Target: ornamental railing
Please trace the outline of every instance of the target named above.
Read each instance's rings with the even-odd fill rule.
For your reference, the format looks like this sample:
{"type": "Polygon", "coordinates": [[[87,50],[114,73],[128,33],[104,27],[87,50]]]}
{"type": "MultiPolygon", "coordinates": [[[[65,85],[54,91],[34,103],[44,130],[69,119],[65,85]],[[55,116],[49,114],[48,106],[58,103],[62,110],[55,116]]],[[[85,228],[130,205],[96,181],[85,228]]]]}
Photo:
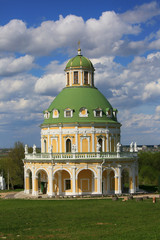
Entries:
{"type": "Polygon", "coordinates": [[[48,159],[55,160],[69,160],[76,159],[74,160],[83,159],[106,159],[123,158],[133,158],[137,157],[137,152],[117,152],[119,153],[111,152],[90,152],[86,153],[31,153],[25,154],[25,159],[32,160],[50,160],[48,159]]]}

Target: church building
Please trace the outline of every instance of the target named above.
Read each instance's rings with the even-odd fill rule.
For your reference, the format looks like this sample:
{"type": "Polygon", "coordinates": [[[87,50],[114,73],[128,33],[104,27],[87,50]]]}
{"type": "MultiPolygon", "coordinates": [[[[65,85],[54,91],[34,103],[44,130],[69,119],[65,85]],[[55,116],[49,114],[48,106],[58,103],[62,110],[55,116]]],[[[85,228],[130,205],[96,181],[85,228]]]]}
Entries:
{"type": "Polygon", "coordinates": [[[122,147],[120,143],[121,137],[121,125],[117,119],[118,110],[114,108],[99,90],[95,87],[94,80],[94,74],[95,70],[92,62],[81,54],[81,49],[78,49],[78,54],[69,60],[65,68],[65,79],[66,85],[44,112],[44,120],[41,126],[41,153],[37,153],[35,144],[33,147],[33,153],[28,153],[28,145],[25,146],[24,173],[25,193],[37,196],[40,194],[46,194],[51,197],[54,196],[68,196],[121,194],[127,192],[132,194],[138,192],[138,175],[137,148],[136,144],[130,143],[130,151],[126,152],[122,152],[122,147]]]}

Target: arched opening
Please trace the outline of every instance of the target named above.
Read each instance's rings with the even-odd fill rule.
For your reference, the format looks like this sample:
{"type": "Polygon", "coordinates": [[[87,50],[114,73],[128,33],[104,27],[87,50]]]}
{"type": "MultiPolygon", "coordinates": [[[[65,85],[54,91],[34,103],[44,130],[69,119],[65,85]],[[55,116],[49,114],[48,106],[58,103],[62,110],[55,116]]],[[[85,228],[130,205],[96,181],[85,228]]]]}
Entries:
{"type": "Polygon", "coordinates": [[[53,191],[55,194],[56,195],[62,196],[67,195],[71,195],[72,191],[72,184],[70,175],[68,171],[64,170],[60,170],[58,171],[54,174],[53,187],[53,191]]]}
{"type": "Polygon", "coordinates": [[[113,170],[110,172],[110,191],[113,195],[115,192],[115,174],[113,170]]]}
{"type": "Polygon", "coordinates": [[[38,181],[37,180],[38,187],[37,185],[38,190],[38,194],[47,194],[48,188],[48,176],[45,170],[40,170],[41,171],[38,171],[37,175],[38,181]]]}
{"type": "Polygon", "coordinates": [[[107,194],[105,195],[110,194],[114,194],[115,192],[115,172],[111,169],[106,169],[103,171],[102,178],[102,192],[104,195],[107,194]]]}
{"type": "Polygon", "coordinates": [[[87,169],[83,169],[85,170],[80,171],[78,175],[78,193],[83,195],[88,194],[92,194],[95,190],[94,174],[91,170],[87,169]]]}
{"type": "Polygon", "coordinates": [[[30,170],[29,175],[29,193],[32,193],[32,172],[30,170]]]}
{"type": "Polygon", "coordinates": [[[68,139],[66,141],[66,152],[71,152],[71,141],[72,140],[68,139]]]}
{"type": "Polygon", "coordinates": [[[102,138],[100,138],[99,137],[98,142],[100,146],[99,151],[102,152],[102,138]]]}
{"type": "Polygon", "coordinates": [[[123,169],[122,173],[121,174],[121,179],[122,193],[129,193],[129,173],[128,169],[123,169]]]}

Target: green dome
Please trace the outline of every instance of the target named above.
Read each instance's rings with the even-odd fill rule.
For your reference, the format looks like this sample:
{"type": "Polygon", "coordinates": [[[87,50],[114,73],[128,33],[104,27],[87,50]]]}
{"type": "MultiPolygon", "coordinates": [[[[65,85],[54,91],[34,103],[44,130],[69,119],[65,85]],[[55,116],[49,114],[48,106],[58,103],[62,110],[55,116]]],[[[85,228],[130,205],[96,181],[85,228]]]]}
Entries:
{"type": "Polygon", "coordinates": [[[53,101],[47,110],[51,113],[48,119],[44,119],[43,125],[49,124],[68,123],[73,123],[77,122],[82,123],[89,123],[93,122],[102,123],[117,123],[117,121],[116,117],[112,116],[112,118],[106,116],[106,109],[113,109],[111,105],[101,92],[96,88],[92,87],[72,87],[68,88],[64,88],[57,96],[53,101]],[[64,117],[64,110],[68,108],[69,108],[74,111],[73,112],[73,117],[64,117]],[[88,113],[88,117],[80,117],[79,114],[81,108],[86,108],[88,113]],[[94,114],[94,110],[99,108],[102,109],[102,117],[95,117],[94,114]],[[57,118],[53,118],[53,109],[57,109],[59,112],[59,117],[57,118]]]}
{"type": "Polygon", "coordinates": [[[92,69],[90,70],[94,71],[94,68],[92,62],[87,58],[81,55],[78,55],[74,57],[69,60],[66,66],[65,70],[69,70],[71,68],[81,68],[92,69]]]}

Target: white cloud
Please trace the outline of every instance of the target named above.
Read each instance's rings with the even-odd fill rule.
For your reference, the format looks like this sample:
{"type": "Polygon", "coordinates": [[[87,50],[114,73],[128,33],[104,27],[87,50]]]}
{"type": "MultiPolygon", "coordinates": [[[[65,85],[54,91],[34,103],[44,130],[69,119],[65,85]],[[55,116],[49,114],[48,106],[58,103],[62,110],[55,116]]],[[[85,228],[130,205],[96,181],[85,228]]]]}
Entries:
{"type": "Polygon", "coordinates": [[[99,19],[91,18],[85,21],[84,18],[73,15],[69,15],[65,17],[61,16],[57,21],[43,21],[40,26],[27,28],[26,24],[23,21],[15,19],[11,20],[8,24],[0,27],[0,53],[7,52],[17,52],[34,55],[46,55],[59,48],[67,49],[69,52],[73,52],[73,48],[75,48],[78,40],[81,40],[81,46],[88,57],[100,57],[106,55],[114,55],[118,54],[122,55],[135,54],[144,52],[147,47],[151,48],[151,43],[149,44],[147,40],[135,41],[130,42],[130,36],[139,34],[142,30],[140,24],[141,23],[145,22],[155,16],[160,15],[160,8],[156,2],[150,2],[152,3],[145,4],[122,14],[117,14],[113,11],[109,11],[103,12],[99,19]],[[128,35],[128,38],[124,37],[128,35]],[[139,23],[138,25],[134,23],[139,23]]]}
{"type": "Polygon", "coordinates": [[[26,96],[31,95],[33,91],[33,88],[35,84],[37,78],[31,75],[23,73],[23,74],[2,78],[0,81],[0,99],[6,101],[7,99],[12,100],[20,98],[26,96]]]}
{"type": "Polygon", "coordinates": [[[41,78],[40,77],[36,83],[35,88],[35,92],[38,93],[46,95],[50,95],[52,96],[56,93],[60,91],[65,85],[64,74],[48,74],[46,75],[41,78]]]}
{"type": "Polygon", "coordinates": [[[140,6],[137,6],[133,9],[135,10],[130,10],[122,14],[120,14],[121,18],[125,21],[132,24],[145,22],[150,19],[160,14],[160,11],[158,3],[154,1],[155,2],[147,3],[146,3],[140,6]]]}
{"type": "Polygon", "coordinates": [[[152,98],[154,97],[155,99],[156,95],[159,99],[160,93],[160,79],[156,80],[158,81],[153,81],[147,84],[144,89],[143,98],[144,100],[152,97],[152,98]]]}
{"type": "Polygon", "coordinates": [[[22,72],[30,70],[34,65],[33,63],[34,59],[34,57],[27,55],[26,56],[20,57],[15,59],[14,57],[8,57],[0,58],[0,74],[1,76],[17,74],[22,72]]]}

